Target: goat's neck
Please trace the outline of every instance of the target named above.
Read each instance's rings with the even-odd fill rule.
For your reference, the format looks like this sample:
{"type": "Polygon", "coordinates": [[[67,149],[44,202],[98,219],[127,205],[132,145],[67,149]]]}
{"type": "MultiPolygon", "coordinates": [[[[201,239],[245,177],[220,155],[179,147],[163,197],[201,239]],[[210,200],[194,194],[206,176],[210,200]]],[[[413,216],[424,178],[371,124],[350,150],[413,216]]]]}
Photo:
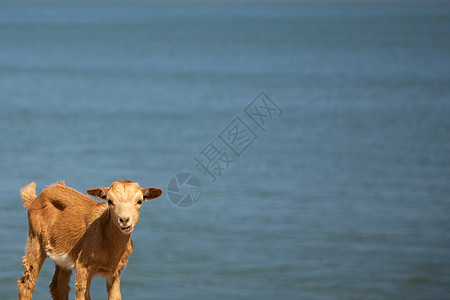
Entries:
{"type": "Polygon", "coordinates": [[[119,249],[125,249],[128,243],[131,238],[131,235],[126,235],[120,232],[120,230],[113,223],[111,215],[109,211],[109,209],[104,216],[103,224],[105,229],[104,232],[104,243],[112,248],[119,249]]]}

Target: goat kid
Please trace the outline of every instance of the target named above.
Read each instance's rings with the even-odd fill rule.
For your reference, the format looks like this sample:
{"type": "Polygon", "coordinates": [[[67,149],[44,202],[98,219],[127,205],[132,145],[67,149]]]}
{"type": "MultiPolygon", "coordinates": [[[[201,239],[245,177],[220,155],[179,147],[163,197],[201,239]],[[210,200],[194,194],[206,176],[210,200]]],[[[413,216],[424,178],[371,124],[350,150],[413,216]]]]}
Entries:
{"type": "Polygon", "coordinates": [[[18,281],[19,300],[31,299],[40,270],[46,258],[50,257],[55,263],[55,272],[49,288],[53,299],[68,299],[70,278],[73,269],[76,269],[75,287],[77,300],[90,300],[90,284],[93,276],[100,275],[106,278],[106,285],[109,299],[121,299],[120,286],[120,276],[127,263],[129,255],[133,252],[131,233],[137,224],[140,216],[141,202],[159,197],[162,193],[162,189],[151,187],[141,189],[139,184],[128,180],[113,182],[109,188],[98,187],[87,190],[87,194],[106,200],[108,204],[97,201],[67,186],[62,181],[43,190],[40,195],[36,197],[36,184],[33,182],[21,189],[21,195],[24,202],[24,207],[28,209],[28,217],[29,229],[26,253],[23,259],[23,276],[18,281]]]}

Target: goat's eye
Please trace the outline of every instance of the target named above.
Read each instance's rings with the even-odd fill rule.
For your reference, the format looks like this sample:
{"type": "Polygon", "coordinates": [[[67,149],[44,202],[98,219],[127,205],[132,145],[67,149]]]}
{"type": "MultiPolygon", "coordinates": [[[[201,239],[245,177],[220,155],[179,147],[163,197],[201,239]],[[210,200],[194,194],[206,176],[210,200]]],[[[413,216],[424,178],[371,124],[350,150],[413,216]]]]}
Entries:
{"type": "Polygon", "coordinates": [[[138,200],[137,203],[139,205],[141,205],[142,204],[142,200],[138,200]]]}
{"type": "Polygon", "coordinates": [[[114,205],[112,201],[110,200],[108,200],[108,204],[110,205],[114,205]]]}

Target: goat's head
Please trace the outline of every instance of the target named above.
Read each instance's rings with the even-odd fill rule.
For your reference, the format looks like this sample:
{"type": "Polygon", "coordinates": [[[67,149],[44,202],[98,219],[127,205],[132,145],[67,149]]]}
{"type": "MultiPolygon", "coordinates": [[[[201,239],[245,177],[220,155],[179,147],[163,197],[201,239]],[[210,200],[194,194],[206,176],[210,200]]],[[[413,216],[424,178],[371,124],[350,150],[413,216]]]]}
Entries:
{"type": "Polygon", "coordinates": [[[143,201],[150,200],[158,197],[162,194],[162,190],[154,187],[150,187],[142,189],[139,184],[128,180],[122,180],[113,182],[109,188],[99,187],[86,190],[88,194],[107,201],[109,206],[109,210],[111,214],[113,224],[124,234],[130,234],[138,222],[140,215],[140,209],[143,201]]]}

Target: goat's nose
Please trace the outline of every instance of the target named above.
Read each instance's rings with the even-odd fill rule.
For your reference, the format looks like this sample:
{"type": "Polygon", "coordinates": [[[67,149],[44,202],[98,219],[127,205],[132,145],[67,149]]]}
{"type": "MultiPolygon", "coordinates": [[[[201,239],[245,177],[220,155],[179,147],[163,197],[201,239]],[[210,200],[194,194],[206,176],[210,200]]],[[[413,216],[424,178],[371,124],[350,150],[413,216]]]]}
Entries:
{"type": "Polygon", "coordinates": [[[129,222],[128,221],[131,219],[129,218],[119,218],[120,222],[125,224],[129,222]]]}

